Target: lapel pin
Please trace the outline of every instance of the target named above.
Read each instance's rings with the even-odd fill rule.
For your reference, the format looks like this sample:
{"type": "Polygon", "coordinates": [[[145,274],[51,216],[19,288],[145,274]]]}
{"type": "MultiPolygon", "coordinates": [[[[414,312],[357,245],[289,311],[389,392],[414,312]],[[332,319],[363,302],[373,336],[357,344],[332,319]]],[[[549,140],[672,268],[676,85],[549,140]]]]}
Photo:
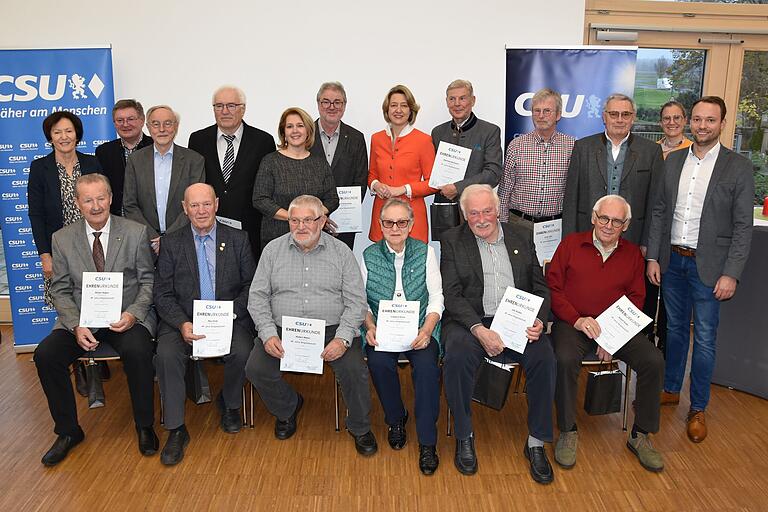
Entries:
{"type": "Polygon", "coordinates": [[[116,237],[116,241],[121,241],[121,237],[116,237]]]}
{"type": "Polygon", "coordinates": [[[516,249],[512,252],[514,252],[514,254],[518,254],[519,251],[516,249]]]}
{"type": "Polygon", "coordinates": [[[220,245],[219,249],[220,251],[224,251],[225,245],[226,245],[223,241],[220,245]]]}

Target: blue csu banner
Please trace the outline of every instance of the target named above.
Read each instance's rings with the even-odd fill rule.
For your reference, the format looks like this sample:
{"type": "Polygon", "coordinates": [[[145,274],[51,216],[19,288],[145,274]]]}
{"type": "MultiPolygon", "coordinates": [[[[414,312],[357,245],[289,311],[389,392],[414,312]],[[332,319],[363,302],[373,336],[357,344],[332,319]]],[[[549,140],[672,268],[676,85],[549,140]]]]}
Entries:
{"type": "Polygon", "coordinates": [[[36,249],[28,216],[27,185],[31,162],[50,153],[52,148],[42,131],[42,122],[49,114],[59,111],[70,111],[81,118],[84,128],[84,137],[77,146],[79,151],[92,154],[97,146],[115,136],[110,114],[114,101],[111,48],[74,49],[0,50],[0,220],[9,284],[16,349],[35,345],[50,332],[56,317],[56,310],[43,301],[43,278],[41,265],[36,249]]]}
{"type": "Polygon", "coordinates": [[[601,117],[604,99],[614,92],[633,96],[635,78],[636,48],[624,48],[587,46],[567,49],[540,48],[538,49],[506,49],[506,105],[505,146],[515,137],[533,130],[531,115],[531,99],[537,90],[548,87],[560,93],[563,101],[562,117],[558,124],[558,130],[578,138],[605,130],[601,117]]]}

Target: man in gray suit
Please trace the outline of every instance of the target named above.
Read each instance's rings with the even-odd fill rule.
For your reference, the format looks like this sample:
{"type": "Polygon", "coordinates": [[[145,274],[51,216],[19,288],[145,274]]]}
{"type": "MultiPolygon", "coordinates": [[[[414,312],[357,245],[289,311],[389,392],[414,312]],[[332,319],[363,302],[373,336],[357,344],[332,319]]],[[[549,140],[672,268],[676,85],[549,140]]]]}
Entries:
{"type": "Polygon", "coordinates": [[[172,231],[186,224],[188,220],[183,211],[181,205],[184,192],[190,184],[205,182],[205,162],[203,157],[194,151],[178,146],[174,142],[178,129],[178,116],[168,105],[157,105],[147,111],[147,126],[154,141],[153,145],[132,153],[127,160],[125,176],[123,205],[126,217],[146,225],[155,254],[159,253],[160,237],[167,231],[172,231]]]}
{"type": "Polygon", "coordinates": [[[570,233],[592,230],[592,208],[598,198],[612,194],[620,195],[630,204],[633,215],[633,221],[623,238],[641,246],[643,252],[647,244],[649,223],[645,221],[653,206],[653,194],[663,172],[663,161],[662,152],[658,144],[630,133],[636,114],[635,102],[624,94],[612,94],[606,100],[603,113],[605,132],[592,135],[576,141],[570,159],[564,195],[562,216],[563,238],[570,233]]]}
{"type": "Polygon", "coordinates": [[[157,320],[152,309],[153,261],[147,242],[147,229],[141,224],[110,214],[112,192],[107,178],[99,173],[80,176],[75,187],[75,201],[84,218],[54,233],[52,241],[54,277],[51,286],[51,295],[59,317],[51,333],[37,346],[34,357],[40,381],[46,396],[58,438],[42,459],[43,465],[52,466],[61,462],[72,448],[84,439],[84,434],[78,423],[75,400],[67,367],[88,351],[94,350],[100,342],[107,342],[120,354],[127,378],[140,451],[144,456],[156,453],[159,444],[153,428],[153,337],[157,320]],[[91,329],[79,326],[83,280],[83,272],[119,272],[123,274],[122,313],[119,321],[112,323],[109,328],[91,329]]]}
{"type": "Polygon", "coordinates": [[[161,463],[172,466],[182,460],[189,437],[184,421],[185,398],[185,373],[194,344],[206,336],[193,333],[193,305],[196,300],[232,301],[235,315],[232,334],[230,353],[224,357],[224,384],[216,400],[222,415],[220,425],[225,433],[238,433],[242,426],[240,411],[245,377],[244,368],[252,348],[255,333],[247,308],[248,294],[255,267],[247,232],[229,227],[215,220],[219,202],[211,185],[205,184],[193,184],[187,188],[184,197],[183,208],[191,224],[167,234],[163,241],[157,264],[154,292],[154,302],[159,316],[157,356],[155,362],[163,401],[164,425],[170,434],[161,454],[161,463]]]}
{"type": "Polygon", "coordinates": [[[716,336],[719,320],[720,302],[733,297],[750,249],[753,219],[754,183],[751,161],[720,145],[719,138],[725,124],[726,105],[720,97],[706,96],[694,103],[689,120],[694,143],[690,148],[674,152],[667,157],[665,175],[660,188],[659,199],[653,210],[647,256],[647,276],[656,286],[663,280],[662,292],[667,310],[667,334],[665,378],[661,404],[679,404],[679,394],[684,378],[690,340],[691,310],[694,315],[693,351],[690,380],[690,408],[687,421],[687,435],[692,442],[702,442],[707,434],[704,411],[709,401],[711,378],[715,362],[716,336]]]}

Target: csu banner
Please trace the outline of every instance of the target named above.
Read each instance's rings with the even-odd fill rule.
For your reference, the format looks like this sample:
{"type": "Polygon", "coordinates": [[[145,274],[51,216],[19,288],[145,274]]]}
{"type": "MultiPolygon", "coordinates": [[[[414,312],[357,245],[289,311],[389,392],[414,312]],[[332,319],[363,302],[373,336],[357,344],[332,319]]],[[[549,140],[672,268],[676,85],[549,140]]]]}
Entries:
{"type": "Polygon", "coordinates": [[[578,138],[603,131],[602,110],[605,98],[613,93],[622,93],[632,97],[634,89],[637,47],[582,46],[573,48],[507,48],[506,53],[506,105],[505,146],[515,137],[533,130],[531,118],[531,99],[537,90],[548,87],[560,93],[563,101],[562,117],[558,124],[558,130],[578,138]]]}
{"type": "Polygon", "coordinates": [[[56,318],[56,310],[44,303],[42,268],[36,249],[28,216],[27,185],[31,162],[50,153],[52,148],[42,131],[42,122],[49,114],[59,111],[69,111],[81,118],[85,135],[78,145],[78,151],[92,154],[97,146],[115,136],[110,111],[114,103],[111,49],[107,48],[0,50],[0,221],[8,276],[16,349],[37,344],[50,332],[56,318]]]}

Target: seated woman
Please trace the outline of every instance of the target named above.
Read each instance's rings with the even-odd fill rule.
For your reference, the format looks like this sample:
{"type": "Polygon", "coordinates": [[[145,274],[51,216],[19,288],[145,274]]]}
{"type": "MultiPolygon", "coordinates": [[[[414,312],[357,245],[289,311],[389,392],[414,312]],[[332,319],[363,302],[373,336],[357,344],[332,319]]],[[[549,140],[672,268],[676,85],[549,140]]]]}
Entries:
{"type": "Polygon", "coordinates": [[[384,239],[368,247],[363,254],[361,269],[365,285],[369,309],[362,330],[364,336],[370,374],[385,413],[385,422],[389,425],[388,440],[392,449],[401,450],[407,442],[405,426],[409,415],[402,402],[397,367],[399,352],[376,350],[385,341],[377,338],[377,320],[380,300],[415,301],[419,303],[418,333],[410,345],[410,349],[402,353],[411,362],[415,393],[416,428],[420,446],[419,468],[426,475],[434,474],[439,462],[436,450],[437,431],[436,424],[439,412],[440,384],[439,353],[439,323],[443,310],[442,281],[438,262],[432,247],[409,236],[414,225],[414,211],[405,199],[389,198],[381,209],[379,221],[384,239]]]}

